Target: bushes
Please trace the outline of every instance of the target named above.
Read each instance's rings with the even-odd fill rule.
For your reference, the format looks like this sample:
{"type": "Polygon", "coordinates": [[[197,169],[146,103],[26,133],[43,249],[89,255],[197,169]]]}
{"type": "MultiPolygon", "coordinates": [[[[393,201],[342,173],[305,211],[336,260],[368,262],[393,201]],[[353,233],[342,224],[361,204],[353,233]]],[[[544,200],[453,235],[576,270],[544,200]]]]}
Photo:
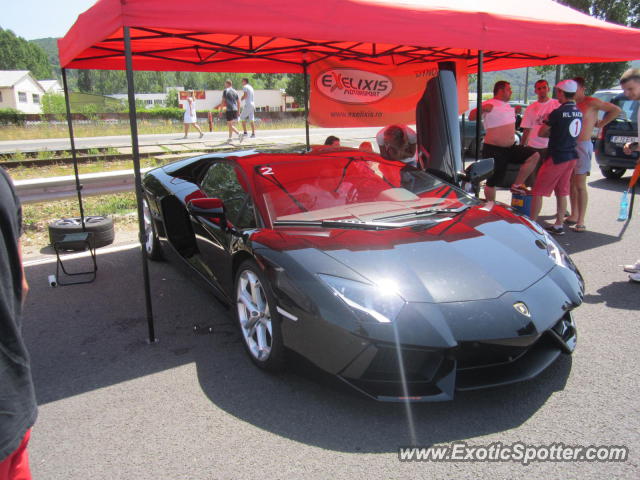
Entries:
{"type": "Polygon", "coordinates": [[[7,125],[11,124],[16,125],[20,125],[24,124],[24,117],[22,113],[15,109],[9,108],[0,108],[0,124],[7,125]]]}

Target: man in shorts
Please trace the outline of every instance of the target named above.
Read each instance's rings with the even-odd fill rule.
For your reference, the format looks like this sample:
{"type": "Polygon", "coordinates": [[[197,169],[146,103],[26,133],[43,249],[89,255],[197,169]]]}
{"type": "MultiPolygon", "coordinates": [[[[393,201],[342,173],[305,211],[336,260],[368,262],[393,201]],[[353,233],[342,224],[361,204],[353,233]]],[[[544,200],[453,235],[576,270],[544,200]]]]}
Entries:
{"type": "MultiPolygon", "coordinates": [[[[505,81],[499,81],[494,84],[493,98],[482,103],[481,114],[485,129],[485,134],[482,154],[482,158],[494,158],[494,171],[491,177],[487,180],[484,191],[486,200],[495,201],[495,187],[503,182],[509,163],[521,164],[518,174],[512,187],[512,191],[519,193],[528,193],[528,189],[524,183],[536,167],[540,159],[540,154],[530,147],[515,144],[515,110],[508,102],[512,95],[512,91],[509,83],[505,81]]],[[[470,111],[469,120],[474,121],[478,119],[477,108],[470,111]]]]}
{"type": "Polygon", "coordinates": [[[225,114],[228,127],[229,136],[227,142],[227,143],[231,143],[233,131],[238,135],[239,142],[243,140],[243,137],[234,125],[237,119],[240,108],[240,100],[237,92],[233,89],[231,80],[227,79],[225,82],[225,88],[222,94],[222,101],[214,108],[225,108],[225,114]]]}
{"type": "Polygon", "coordinates": [[[550,88],[546,80],[540,79],[534,83],[534,90],[538,99],[528,106],[523,117],[521,125],[523,129],[522,144],[535,149],[540,155],[541,160],[547,157],[548,138],[540,137],[538,133],[550,113],[561,105],[556,99],[549,98],[550,88]]]}
{"type": "Polygon", "coordinates": [[[567,200],[570,193],[570,182],[576,162],[577,154],[576,149],[577,139],[582,128],[582,112],[577,108],[574,99],[578,86],[574,80],[563,80],[556,85],[558,101],[562,104],[556,110],[552,111],[540,130],[539,136],[549,136],[548,156],[544,161],[538,173],[532,192],[532,219],[537,220],[542,204],[542,196],[550,196],[554,191],[557,199],[557,208],[555,224],[546,229],[551,233],[557,235],[564,234],[563,224],[567,205],[567,200]]]}
{"type": "Polygon", "coordinates": [[[244,101],[244,106],[240,115],[240,119],[242,123],[243,131],[242,137],[247,136],[246,122],[249,121],[251,126],[252,133],[251,134],[251,138],[255,138],[255,120],[254,115],[255,111],[254,96],[254,89],[249,83],[248,78],[243,78],[242,80],[243,88],[242,86],[243,94],[241,100],[244,101]]]}
{"type": "Polygon", "coordinates": [[[617,118],[621,111],[619,107],[609,102],[585,95],[585,82],[583,77],[576,77],[572,79],[579,85],[575,98],[577,106],[583,114],[583,123],[577,145],[578,159],[571,183],[570,203],[571,207],[571,215],[565,219],[569,223],[576,223],[571,227],[574,231],[581,232],[586,231],[585,220],[588,198],[586,178],[590,173],[593,150],[592,135],[594,127],[601,128],[617,118]],[[607,113],[600,121],[598,117],[599,110],[607,113]]]}
{"type": "MultiPolygon", "coordinates": [[[[631,68],[624,72],[620,80],[620,84],[626,97],[631,100],[640,101],[640,68],[631,68]]],[[[629,279],[634,282],[640,282],[640,257],[635,264],[626,265],[623,267],[625,271],[630,273],[629,279]]],[[[626,155],[630,155],[634,152],[640,152],[640,145],[637,138],[636,141],[629,142],[624,145],[623,150],[626,155]]],[[[638,128],[640,128],[640,108],[638,108],[637,119],[638,128]]],[[[640,162],[640,158],[635,161],[640,162]]]]}

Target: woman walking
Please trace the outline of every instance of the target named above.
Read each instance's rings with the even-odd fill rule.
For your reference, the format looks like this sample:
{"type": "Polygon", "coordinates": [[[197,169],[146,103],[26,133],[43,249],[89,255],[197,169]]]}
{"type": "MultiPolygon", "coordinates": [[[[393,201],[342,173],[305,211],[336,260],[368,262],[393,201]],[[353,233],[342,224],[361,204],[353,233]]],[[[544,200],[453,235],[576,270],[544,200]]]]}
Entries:
{"type": "Polygon", "coordinates": [[[182,138],[187,138],[189,127],[191,124],[198,130],[200,134],[200,139],[204,135],[197,123],[197,118],[195,106],[194,92],[190,90],[185,110],[184,117],[184,137],[182,138]]]}

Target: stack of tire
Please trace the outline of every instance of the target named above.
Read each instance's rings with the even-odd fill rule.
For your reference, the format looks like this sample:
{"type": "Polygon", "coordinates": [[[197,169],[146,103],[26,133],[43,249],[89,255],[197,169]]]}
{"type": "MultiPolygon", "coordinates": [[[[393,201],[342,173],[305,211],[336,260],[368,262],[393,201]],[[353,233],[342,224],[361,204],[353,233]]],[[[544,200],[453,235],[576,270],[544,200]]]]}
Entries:
{"type": "MultiPolygon", "coordinates": [[[[48,226],[50,242],[52,246],[55,242],[61,241],[65,235],[74,233],[87,232],[91,232],[90,241],[92,248],[98,248],[113,243],[115,235],[113,221],[111,217],[101,216],[86,216],[84,219],[85,227],[83,231],[81,219],[80,217],[63,218],[52,221],[48,226]]],[[[84,250],[86,246],[85,242],[79,242],[76,244],[67,242],[64,249],[73,250],[84,250]]]]}

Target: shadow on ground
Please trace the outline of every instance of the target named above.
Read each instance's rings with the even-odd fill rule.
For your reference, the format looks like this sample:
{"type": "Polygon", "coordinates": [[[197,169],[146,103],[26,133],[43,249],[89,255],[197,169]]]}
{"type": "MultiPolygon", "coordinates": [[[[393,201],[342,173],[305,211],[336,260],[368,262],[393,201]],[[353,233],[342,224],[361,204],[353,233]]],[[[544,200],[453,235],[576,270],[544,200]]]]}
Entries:
{"type": "MultiPolygon", "coordinates": [[[[273,376],[255,368],[244,352],[241,338],[228,313],[207,290],[175,263],[150,263],[157,343],[148,344],[139,249],[138,248],[98,256],[98,277],[93,284],[54,288],[47,286],[46,277],[56,268],[54,263],[26,267],[31,291],[25,311],[24,330],[31,356],[38,401],[42,405],[195,362],[200,387],[210,402],[242,421],[298,442],[344,452],[396,452],[397,446],[411,443],[406,408],[400,404],[379,403],[362,397],[300,361],[293,361],[289,371],[273,376]]],[[[411,408],[417,443],[424,445],[460,440],[515,428],[530,419],[552,394],[563,389],[571,370],[571,359],[564,356],[533,381],[496,389],[459,394],[453,403],[413,404],[411,408]]],[[[180,398],[161,398],[164,389],[161,383],[149,394],[151,402],[176,402],[176,409],[182,408],[180,398]]]]}

